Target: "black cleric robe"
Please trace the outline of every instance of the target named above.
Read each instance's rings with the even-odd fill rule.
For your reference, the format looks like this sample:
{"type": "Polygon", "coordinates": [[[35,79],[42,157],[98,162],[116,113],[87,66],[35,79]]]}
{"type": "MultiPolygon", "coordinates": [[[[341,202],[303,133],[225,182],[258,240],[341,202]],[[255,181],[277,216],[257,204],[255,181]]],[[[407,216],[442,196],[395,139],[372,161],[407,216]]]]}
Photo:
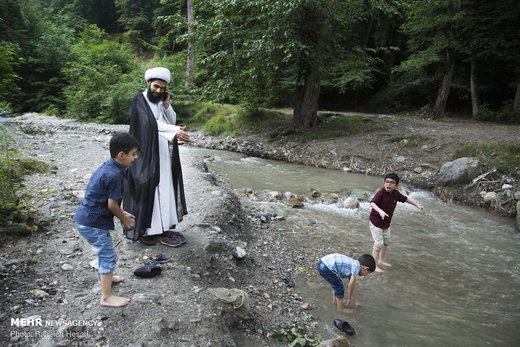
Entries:
{"type": "MultiPolygon", "coordinates": [[[[123,228],[126,237],[135,241],[151,226],[151,221],[156,188],[159,183],[160,170],[158,128],[156,119],[147,101],[142,93],[139,93],[132,98],[132,109],[130,119],[130,133],[135,136],[139,144],[139,152],[138,157],[127,171],[125,179],[125,191],[123,199],[123,209],[136,217],[134,228],[130,229],[123,228]]],[[[170,147],[171,159],[171,166],[178,222],[180,222],[187,213],[179,151],[176,137],[170,147]]]]}

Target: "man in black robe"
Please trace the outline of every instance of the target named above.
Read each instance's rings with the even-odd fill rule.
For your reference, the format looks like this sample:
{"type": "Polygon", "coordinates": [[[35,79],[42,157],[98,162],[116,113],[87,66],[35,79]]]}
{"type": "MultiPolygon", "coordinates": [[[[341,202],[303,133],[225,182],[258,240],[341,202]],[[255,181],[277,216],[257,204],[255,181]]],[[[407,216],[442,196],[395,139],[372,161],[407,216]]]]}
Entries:
{"type": "Polygon", "coordinates": [[[145,91],[134,96],[132,102],[132,108],[130,120],[130,133],[136,137],[139,143],[139,157],[128,171],[123,202],[126,211],[136,216],[135,227],[129,230],[124,229],[126,237],[133,240],[139,240],[148,245],[155,244],[157,236],[161,236],[160,243],[174,247],[181,245],[187,241],[182,234],[173,230],[187,212],[183,184],[181,167],[178,146],[178,140],[189,141],[189,135],[184,131],[185,127],[176,126],[176,115],[169,103],[170,95],[167,85],[171,79],[169,69],[158,67],[146,70],[145,77],[148,87],[145,91]]]}

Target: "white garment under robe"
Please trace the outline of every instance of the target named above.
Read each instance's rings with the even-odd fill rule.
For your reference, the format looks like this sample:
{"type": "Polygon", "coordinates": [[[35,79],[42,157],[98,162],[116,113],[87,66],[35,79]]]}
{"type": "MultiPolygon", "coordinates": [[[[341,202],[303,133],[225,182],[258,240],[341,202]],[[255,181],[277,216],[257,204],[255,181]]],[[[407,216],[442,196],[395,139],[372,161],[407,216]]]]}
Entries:
{"type": "Polygon", "coordinates": [[[165,108],[163,102],[153,103],[147,98],[146,89],[143,94],[151,108],[154,115],[157,121],[158,128],[160,175],[160,180],[155,192],[153,209],[151,221],[151,227],[147,229],[145,235],[148,236],[161,234],[169,229],[169,227],[178,224],[178,222],[171,166],[171,156],[169,142],[172,142],[180,127],[175,125],[176,121],[176,114],[171,106],[165,108]]]}

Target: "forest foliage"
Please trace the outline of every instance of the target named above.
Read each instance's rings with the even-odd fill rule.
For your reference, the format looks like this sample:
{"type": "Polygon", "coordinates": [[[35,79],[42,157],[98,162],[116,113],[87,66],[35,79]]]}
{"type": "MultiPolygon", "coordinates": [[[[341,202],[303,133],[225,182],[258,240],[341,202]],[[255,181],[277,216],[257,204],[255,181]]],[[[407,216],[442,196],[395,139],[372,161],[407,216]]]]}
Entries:
{"type": "Polygon", "coordinates": [[[458,116],[482,120],[520,123],[520,2],[516,0],[433,0],[425,1],[403,0],[186,0],[1,0],[0,9],[0,108],[12,112],[33,111],[99,122],[124,123],[128,121],[131,96],[145,87],[144,71],[151,66],[162,65],[172,70],[171,88],[176,103],[186,100],[237,105],[261,118],[261,107],[289,107],[294,109],[293,127],[305,128],[317,125],[317,109],[381,112],[414,112],[418,116],[458,116]],[[186,76],[188,49],[194,52],[193,76],[186,76]],[[188,4],[193,5],[193,17],[188,16],[188,4]]]}

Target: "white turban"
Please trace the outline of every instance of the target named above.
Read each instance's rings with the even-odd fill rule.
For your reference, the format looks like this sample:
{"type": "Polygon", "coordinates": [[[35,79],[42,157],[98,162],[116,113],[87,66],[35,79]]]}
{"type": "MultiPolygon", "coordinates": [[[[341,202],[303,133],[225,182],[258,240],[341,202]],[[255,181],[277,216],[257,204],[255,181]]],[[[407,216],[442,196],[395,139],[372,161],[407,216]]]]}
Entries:
{"type": "Polygon", "coordinates": [[[166,81],[166,83],[170,83],[170,72],[167,68],[161,67],[153,67],[155,68],[148,69],[145,73],[145,80],[148,81],[152,79],[160,79],[166,81]]]}

